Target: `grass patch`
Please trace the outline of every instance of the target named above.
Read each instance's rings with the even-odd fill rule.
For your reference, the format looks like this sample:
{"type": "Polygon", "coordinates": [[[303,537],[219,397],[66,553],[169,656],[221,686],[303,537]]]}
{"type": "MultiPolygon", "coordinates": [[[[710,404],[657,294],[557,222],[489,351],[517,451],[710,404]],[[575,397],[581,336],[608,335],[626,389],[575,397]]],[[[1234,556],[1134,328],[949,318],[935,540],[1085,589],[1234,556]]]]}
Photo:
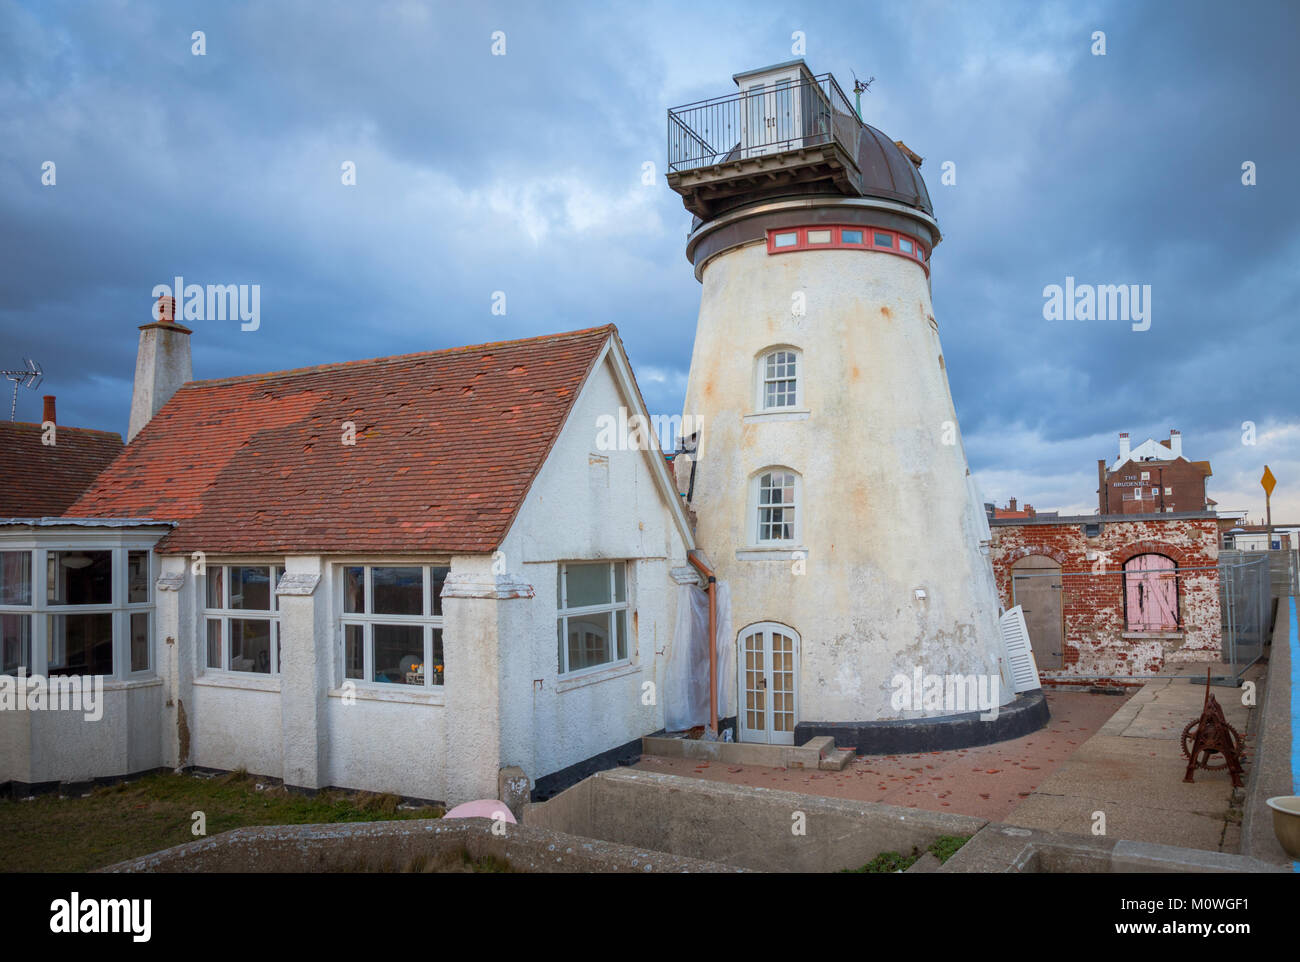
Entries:
{"type": "MultiPolygon", "coordinates": [[[[871,861],[859,868],[841,870],[850,873],[894,873],[906,871],[921,857],[922,853],[914,846],[909,856],[893,851],[882,852],[871,861]]],[[[973,836],[940,836],[927,847],[926,851],[936,856],[941,863],[945,862],[973,836]]]]}
{"type": "Polygon", "coordinates": [[[5,870],[9,872],[87,871],[197,839],[191,832],[193,812],[205,813],[207,836],[245,826],[348,822],[441,817],[442,809],[435,807],[398,810],[399,797],[389,794],[324,791],[310,797],[275,785],[258,789],[256,780],[244,771],[213,777],[162,773],[95,789],[87,798],[65,799],[49,794],[28,801],[0,800],[0,838],[5,839],[5,870]]]}

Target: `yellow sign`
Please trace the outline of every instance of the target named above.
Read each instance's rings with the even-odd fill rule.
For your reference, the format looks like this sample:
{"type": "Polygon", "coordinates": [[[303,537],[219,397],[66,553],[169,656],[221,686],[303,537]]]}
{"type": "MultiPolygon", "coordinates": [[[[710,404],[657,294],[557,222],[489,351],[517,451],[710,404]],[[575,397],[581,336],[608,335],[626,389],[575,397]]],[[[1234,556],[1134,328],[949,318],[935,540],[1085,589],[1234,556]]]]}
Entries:
{"type": "Polygon", "coordinates": [[[1276,479],[1267,465],[1266,465],[1260,482],[1265,491],[1267,497],[1271,497],[1271,494],[1276,484],[1276,479]]]}

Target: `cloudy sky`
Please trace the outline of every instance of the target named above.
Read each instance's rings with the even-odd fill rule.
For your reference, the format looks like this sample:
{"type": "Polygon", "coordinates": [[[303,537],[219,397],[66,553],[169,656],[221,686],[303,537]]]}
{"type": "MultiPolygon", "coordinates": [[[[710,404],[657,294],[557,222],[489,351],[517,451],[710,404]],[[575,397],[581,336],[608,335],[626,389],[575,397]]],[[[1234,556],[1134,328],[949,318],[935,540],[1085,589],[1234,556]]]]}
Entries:
{"type": "Polygon", "coordinates": [[[1187,456],[1213,461],[1210,492],[1223,509],[1264,510],[1258,479],[1266,462],[1278,477],[1274,519],[1300,522],[1300,329],[1300,191],[1297,187],[1300,7],[1283,2],[1198,3],[633,3],[217,2],[0,2],[0,368],[32,356],[45,366],[45,384],[19,395],[18,420],[39,421],[41,393],[57,394],[60,423],[126,432],[138,326],[149,321],[152,287],[181,274],[189,283],[261,285],[260,329],[220,320],[192,324],[195,377],[219,377],[617,323],[652,412],[680,413],[700,292],[683,254],[690,218],[663,179],[666,107],[730,92],[733,72],[789,59],[799,30],[813,71],[876,78],[864,100],[864,119],[919,152],[945,239],[933,256],[933,297],[966,449],[986,498],[1082,512],[1095,510],[1096,458],[1114,459],[1120,430],[1140,440],[1180,428],[1187,456]],[[1126,321],[1045,321],[1043,289],[1070,276],[1080,283],[1151,285],[1151,329],[1135,332],[1126,321]],[[491,313],[494,291],[506,292],[506,315],[491,313]],[[343,162],[355,163],[356,186],[341,184],[343,162]],[[955,164],[956,184],[939,183],[944,161],[955,164]],[[493,56],[493,32],[505,33],[505,56],[493,56]],[[1105,32],[1105,56],[1093,55],[1094,31],[1105,32]],[[55,185],[41,184],[45,162],[55,162],[55,185]],[[1254,164],[1257,184],[1242,184],[1244,163],[1254,164]],[[656,164],[654,184],[641,183],[644,163],[656,164]],[[1253,422],[1255,444],[1243,444],[1243,422],[1253,422]],[[193,54],[195,31],[204,31],[204,55],[193,54]]]}

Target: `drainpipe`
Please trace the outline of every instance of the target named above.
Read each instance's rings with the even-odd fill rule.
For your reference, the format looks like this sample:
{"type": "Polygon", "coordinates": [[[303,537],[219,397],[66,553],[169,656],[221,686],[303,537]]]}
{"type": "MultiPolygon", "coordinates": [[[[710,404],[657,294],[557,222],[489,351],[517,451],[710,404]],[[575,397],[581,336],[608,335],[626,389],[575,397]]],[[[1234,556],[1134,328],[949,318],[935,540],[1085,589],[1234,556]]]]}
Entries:
{"type": "Polygon", "coordinates": [[[717,581],[715,573],[699,559],[697,551],[691,550],[688,554],[688,560],[707,580],[707,587],[709,602],[709,637],[708,641],[709,661],[709,671],[710,731],[716,736],[718,732],[717,677],[716,631],[717,605],[716,587],[717,581]]]}

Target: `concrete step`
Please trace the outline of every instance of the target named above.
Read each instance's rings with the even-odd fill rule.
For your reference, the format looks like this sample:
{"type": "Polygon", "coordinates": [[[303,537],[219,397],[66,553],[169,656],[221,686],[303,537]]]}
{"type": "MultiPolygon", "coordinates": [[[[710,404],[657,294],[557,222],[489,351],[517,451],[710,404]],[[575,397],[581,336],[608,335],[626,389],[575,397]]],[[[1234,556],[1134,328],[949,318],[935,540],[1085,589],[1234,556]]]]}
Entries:
{"type": "Polygon", "coordinates": [[[835,739],[831,736],[818,736],[810,739],[799,747],[806,750],[813,750],[817,752],[819,758],[824,757],[830,752],[835,751],[835,739]]]}
{"type": "Polygon", "coordinates": [[[819,770],[840,771],[847,767],[856,757],[855,751],[851,749],[835,749],[821,758],[818,765],[819,770]]]}

